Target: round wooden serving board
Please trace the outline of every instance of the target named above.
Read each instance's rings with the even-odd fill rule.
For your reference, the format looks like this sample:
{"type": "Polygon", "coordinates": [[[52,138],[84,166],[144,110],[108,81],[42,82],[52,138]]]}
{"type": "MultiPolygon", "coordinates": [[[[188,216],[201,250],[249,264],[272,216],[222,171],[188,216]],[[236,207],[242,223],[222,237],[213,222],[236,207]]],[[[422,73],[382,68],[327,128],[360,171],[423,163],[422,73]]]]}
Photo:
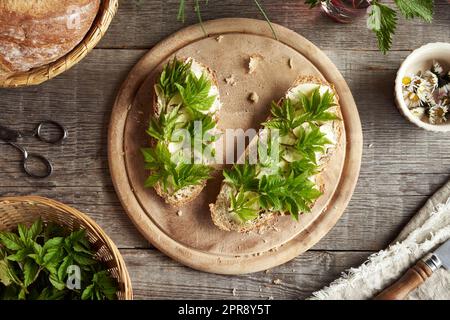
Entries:
{"type": "Polygon", "coordinates": [[[315,244],[334,226],[348,204],[356,184],[360,167],[362,151],[362,131],[357,109],[347,84],[333,63],[314,45],[296,33],[281,26],[274,25],[279,41],[274,40],[266,22],[248,19],[222,19],[204,23],[209,36],[205,37],[199,26],[191,26],[176,33],[156,46],[134,67],[121,89],[113,110],[109,134],[109,158],[112,177],[118,195],[127,213],[141,233],[156,247],[174,259],[191,267],[203,271],[226,274],[240,274],[264,270],[289,261],[315,244]],[[219,114],[219,129],[258,129],[270,113],[270,101],[280,99],[298,77],[304,75],[313,75],[333,83],[339,96],[343,118],[341,130],[343,134],[329,163],[321,175],[324,191],[311,212],[301,216],[298,223],[288,216],[279,217],[271,228],[262,233],[255,232],[246,234],[222,231],[215,227],[211,220],[208,204],[214,202],[220,188],[222,174],[219,169],[196,200],[180,208],[172,208],[156,195],[153,189],[144,189],[143,184],[149,173],[145,170],[140,148],[149,146],[149,138],[145,132],[152,107],[154,83],[164,64],[175,55],[182,57],[192,57],[208,66],[216,72],[223,107],[219,114]],[[254,55],[260,56],[260,62],[255,72],[248,74],[248,59],[254,55]],[[251,103],[247,98],[252,91],[259,95],[258,103],[251,103]],[[231,85],[224,80],[231,76],[235,77],[236,85],[231,85]]]}

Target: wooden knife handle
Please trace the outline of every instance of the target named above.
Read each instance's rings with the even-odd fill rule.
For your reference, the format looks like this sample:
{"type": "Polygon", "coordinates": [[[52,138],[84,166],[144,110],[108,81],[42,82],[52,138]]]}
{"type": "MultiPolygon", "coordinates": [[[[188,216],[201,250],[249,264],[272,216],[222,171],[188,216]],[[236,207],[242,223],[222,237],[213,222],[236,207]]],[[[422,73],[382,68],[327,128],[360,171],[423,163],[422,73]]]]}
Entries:
{"type": "Polygon", "coordinates": [[[419,286],[432,275],[433,271],[426,263],[420,260],[417,264],[410,268],[399,280],[375,297],[375,300],[403,300],[408,294],[419,286]]]}

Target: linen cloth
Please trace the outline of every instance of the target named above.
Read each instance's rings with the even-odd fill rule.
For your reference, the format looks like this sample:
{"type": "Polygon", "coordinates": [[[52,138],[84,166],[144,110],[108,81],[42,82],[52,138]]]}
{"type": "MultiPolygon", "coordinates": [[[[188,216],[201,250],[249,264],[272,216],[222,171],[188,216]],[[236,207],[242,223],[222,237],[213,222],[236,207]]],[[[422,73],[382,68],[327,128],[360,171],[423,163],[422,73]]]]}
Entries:
{"type": "MultiPolygon", "coordinates": [[[[409,268],[428,253],[450,238],[450,181],[429,199],[425,205],[407,225],[392,244],[388,248],[370,256],[364,264],[357,268],[353,268],[344,273],[341,277],[320,291],[313,293],[312,299],[323,299],[334,300],[351,299],[355,300],[370,299],[401,277],[409,268]]],[[[434,273],[426,282],[408,295],[407,300],[450,300],[450,272],[441,268],[434,273]]]]}

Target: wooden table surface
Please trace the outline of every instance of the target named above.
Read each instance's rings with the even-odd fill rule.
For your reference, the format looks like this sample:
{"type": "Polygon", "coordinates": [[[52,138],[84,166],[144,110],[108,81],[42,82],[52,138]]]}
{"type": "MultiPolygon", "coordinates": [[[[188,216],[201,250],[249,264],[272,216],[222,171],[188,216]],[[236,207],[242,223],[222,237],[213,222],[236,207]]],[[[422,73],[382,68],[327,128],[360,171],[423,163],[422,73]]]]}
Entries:
{"type": "MultiPolygon", "coordinates": [[[[340,70],[350,86],[359,109],[365,140],[361,174],[355,194],[342,218],[327,236],[308,252],[284,265],[265,272],[240,276],[225,276],[202,273],[185,267],[165,256],[146,242],[135,229],[124,212],[115,194],[109,174],[107,159],[107,129],[114,100],[120,86],[130,69],[146,51],[170,34],[184,26],[176,21],[178,0],[124,0],[110,29],[98,47],[84,60],[68,72],[38,87],[0,90],[0,123],[19,129],[31,129],[38,120],[52,119],[65,123],[70,133],[68,141],[62,146],[46,146],[30,141],[26,144],[30,149],[49,156],[54,161],[55,173],[51,179],[40,181],[26,177],[20,167],[20,154],[8,146],[0,143],[0,195],[41,195],[64,202],[88,214],[100,224],[121,250],[132,278],[136,299],[234,299],[238,298],[275,299],[301,299],[328,284],[348,268],[364,262],[368,255],[386,247],[426,200],[431,195],[450,178],[450,135],[429,133],[410,124],[398,112],[393,103],[393,84],[396,71],[404,58],[414,49],[428,42],[443,41],[450,42],[450,4],[444,0],[436,0],[436,14],[433,24],[400,19],[393,49],[386,57],[377,50],[376,40],[366,28],[364,18],[351,25],[339,25],[321,15],[317,9],[310,12],[301,0],[262,0],[272,20],[300,33],[325,51],[340,70]],[[280,279],[282,284],[273,284],[274,279],[280,279]]],[[[204,17],[208,19],[230,17],[261,18],[252,1],[244,0],[214,1],[204,8],[204,17]]],[[[195,15],[190,11],[186,24],[196,23],[195,15]]]]}

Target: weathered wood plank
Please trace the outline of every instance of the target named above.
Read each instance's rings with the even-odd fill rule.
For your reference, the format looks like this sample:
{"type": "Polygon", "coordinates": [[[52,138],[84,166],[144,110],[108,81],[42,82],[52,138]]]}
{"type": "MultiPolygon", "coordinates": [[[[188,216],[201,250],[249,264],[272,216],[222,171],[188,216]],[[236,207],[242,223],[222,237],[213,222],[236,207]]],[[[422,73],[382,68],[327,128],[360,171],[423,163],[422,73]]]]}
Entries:
{"type": "MultiPolygon", "coordinates": [[[[187,25],[197,23],[197,19],[191,5],[188,7],[185,25],[176,20],[179,0],[158,1],[142,0],[127,0],[121,1],[118,14],[115,18],[107,34],[100,44],[101,48],[149,48],[169,35],[187,25]]],[[[377,50],[376,40],[372,32],[367,29],[364,17],[349,25],[338,24],[320,14],[320,9],[309,10],[302,0],[265,0],[261,1],[272,21],[283,25],[300,33],[323,49],[343,49],[348,50],[352,49],[360,51],[377,50]]],[[[400,19],[394,42],[393,50],[410,50],[428,42],[443,41],[450,39],[450,13],[448,2],[441,0],[436,2],[435,20],[432,25],[419,20],[407,21],[400,19]]],[[[264,19],[252,1],[244,0],[227,0],[225,1],[210,1],[208,5],[202,4],[203,16],[205,20],[229,17],[238,17],[264,19]]],[[[392,0],[382,2],[392,5],[392,0]]]]}
{"type": "MultiPolygon", "coordinates": [[[[37,193],[67,202],[93,215],[121,247],[144,247],[146,243],[135,231],[125,215],[114,193],[108,171],[106,143],[107,129],[111,109],[118,87],[132,65],[144,54],[145,50],[95,50],[86,60],[67,73],[39,87],[0,91],[1,105],[1,123],[24,129],[29,128],[37,119],[52,118],[60,121],[69,127],[70,139],[62,146],[35,145],[34,139],[29,142],[31,149],[50,156],[55,163],[56,171],[52,179],[41,181],[26,178],[19,167],[19,155],[7,146],[0,144],[0,177],[1,193],[16,194],[37,193]]],[[[321,249],[374,250],[383,248],[431,194],[448,179],[450,172],[450,155],[447,151],[450,144],[450,140],[414,127],[401,116],[393,105],[392,88],[395,71],[406,52],[398,52],[382,58],[377,52],[327,51],[331,58],[338,66],[348,81],[358,105],[364,129],[365,145],[361,177],[353,199],[345,215],[329,235],[316,247],[321,249]]]]}
{"type": "MultiPolygon", "coordinates": [[[[25,177],[19,167],[19,154],[0,143],[0,195],[22,195],[37,194],[57,199],[86,212],[100,224],[122,250],[132,278],[136,297],[148,299],[218,298],[222,299],[253,298],[297,299],[306,297],[339,276],[340,272],[365,260],[370,251],[384,248],[423,204],[450,176],[450,140],[444,136],[423,131],[406,122],[393,105],[393,82],[397,68],[410,50],[428,42],[450,40],[450,13],[448,1],[436,1],[436,16],[433,24],[400,20],[392,51],[386,57],[378,52],[374,36],[366,29],[364,18],[351,25],[339,25],[320,15],[317,9],[309,11],[301,0],[268,0],[262,1],[272,20],[298,32],[325,50],[341,71],[351,87],[358,105],[364,130],[365,146],[361,176],[354,196],[345,214],[332,231],[315,246],[313,250],[357,250],[358,252],[325,252],[311,251],[270,272],[234,277],[204,274],[182,266],[155,250],[138,234],[117,200],[108,172],[106,144],[107,128],[115,96],[128,71],[147,50],[168,35],[184,26],[176,21],[177,0],[160,1],[138,0],[121,1],[119,13],[99,47],[72,70],[41,86],[14,90],[0,90],[0,123],[23,129],[30,129],[37,120],[51,118],[61,121],[70,129],[70,139],[61,147],[36,146],[33,139],[27,145],[31,150],[41,152],[54,160],[56,171],[51,180],[39,181],[25,177]],[[282,285],[273,284],[274,279],[282,279],[282,285]],[[236,297],[231,293],[236,288],[236,297]]],[[[211,1],[204,9],[204,17],[208,19],[232,17],[262,18],[252,2],[245,0],[211,1]]],[[[189,10],[186,25],[197,22],[194,13],[189,10]]],[[[383,1],[392,4],[393,0],[383,1]]]]}
{"type": "Polygon", "coordinates": [[[236,276],[226,276],[202,273],[183,266],[171,260],[156,250],[121,250],[131,276],[135,299],[260,299],[264,300],[271,299],[302,299],[310,297],[313,292],[318,290],[340,276],[341,272],[351,267],[355,267],[364,262],[370,252],[318,252],[311,251],[282,266],[263,272],[248,275],[236,276]],[[281,284],[274,284],[274,280],[281,280],[281,284]],[[235,295],[232,294],[235,288],[235,295]]]}
{"type": "MultiPolygon", "coordinates": [[[[2,122],[17,128],[28,129],[39,119],[51,118],[61,121],[69,128],[70,137],[62,147],[36,144],[34,140],[29,141],[32,150],[41,152],[53,157],[56,169],[55,175],[51,180],[39,181],[26,178],[18,168],[19,154],[5,145],[0,145],[0,173],[3,178],[3,185],[25,186],[31,184],[38,186],[94,186],[111,185],[107,172],[107,153],[106,146],[107,128],[111,110],[115,95],[129,69],[146,52],[137,50],[95,50],[86,60],[62,76],[39,87],[4,90],[0,90],[2,122]]],[[[450,144],[450,140],[417,128],[405,120],[394,107],[392,91],[396,68],[407,53],[398,51],[385,58],[381,58],[377,52],[329,51],[327,52],[340,69],[349,83],[358,105],[364,130],[365,146],[362,171],[374,173],[450,173],[450,155],[447,151],[450,144]]]]}
{"type": "MultiPolygon", "coordinates": [[[[393,240],[400,230],[423,204],[429,196],[435,192],[444,182],[449,177],[438,174],[408,175],[403,174],[391,175],[387,174],[375,175],[368,175],[362,174],[352,201],[341,219],[328,235],[313,248],[317,250],[380,250],[393,240]]],[[[141,248],[150,247],[146,240],[140,236],[125,213],[118,200],[112,187],[39,187],[28,187],[0,186],[0,196],[15,195],[27,195],[32,194],[44,196],[56,199],[74,207],[86,213],[96,220],[100,225],[120,248],[141,248]]]]}

